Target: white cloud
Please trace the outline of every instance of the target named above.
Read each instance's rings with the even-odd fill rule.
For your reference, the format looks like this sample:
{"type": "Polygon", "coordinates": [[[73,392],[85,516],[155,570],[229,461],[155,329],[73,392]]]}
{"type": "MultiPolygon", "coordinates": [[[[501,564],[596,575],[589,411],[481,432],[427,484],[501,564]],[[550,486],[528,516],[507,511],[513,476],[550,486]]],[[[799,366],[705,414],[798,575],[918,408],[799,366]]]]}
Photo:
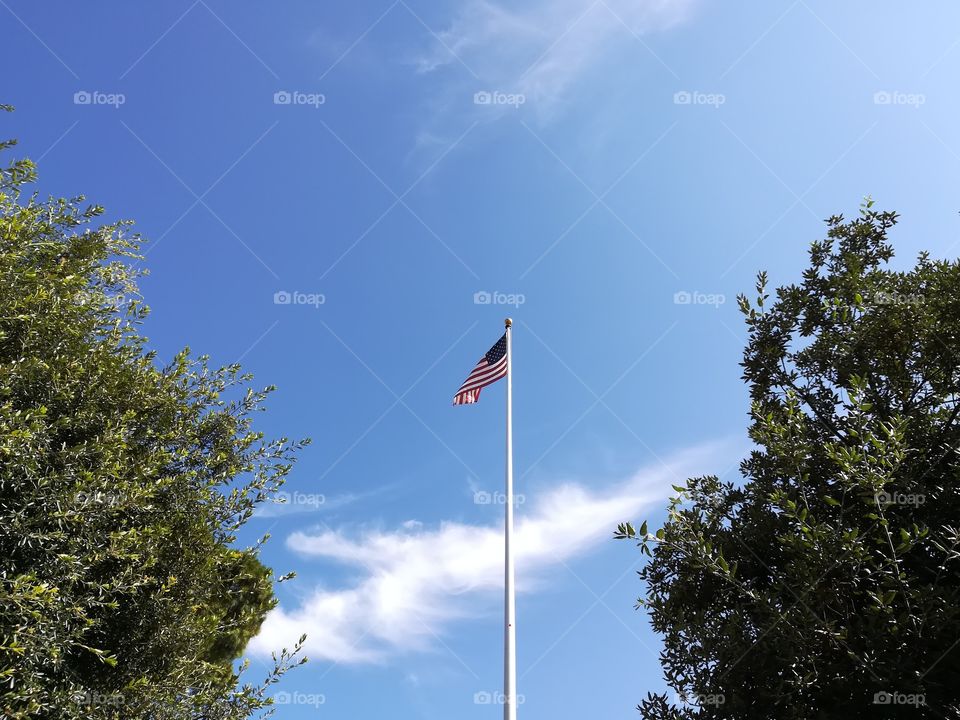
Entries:
{"type": "MultiPolygon", "coordinates": [[[[637,42],[638,37],[674,26],[687,18],[697,0],[542,0],[518,9],[510,9],[489,0],[467,0],[453,21],[432,40],[429,51],[414,60],[420,72],[431,73],[450,67],[469,79],[475,90],[495,90],[507,93],[521,93],[540,115],[551,113],[574,84],[618,49],[637,42]]],[[[650,62],[659,62],[651,56],[650,62]]]]}
{"type": "MultiPolygon", "coordinates": [[[[502,519],[482,526],[448,521],[430,530],[410,520],[395,532],[370,531],[351,538],[343,531],[328,530],[314,534],[299,532],[290,535],[286,544],[301,555],[335,560],[359,572],[359,579],[347,587],[318,587],[296,607],[277,607],[266,619],[259,635],[251,641],[248,651],[262,655],[290,644],[302,633],[308,633],[307,650],[310,657],[349,663],[378,662],[400,652],[428,650],[454,620],[479,615],[481,606],[502,591],[503,553],[502,519]]],[[[714,444],[684,451],[666,461],[644,469],[619,484],[600,488],[573,483],[559,484],[516,510],[517,592],[532,592],[544,578],[545,571],[608,540],[618,521],[635,520],[641,511],[660,505],[678,479],[705,473],[732,456],[729,446],[714,444]]]]}

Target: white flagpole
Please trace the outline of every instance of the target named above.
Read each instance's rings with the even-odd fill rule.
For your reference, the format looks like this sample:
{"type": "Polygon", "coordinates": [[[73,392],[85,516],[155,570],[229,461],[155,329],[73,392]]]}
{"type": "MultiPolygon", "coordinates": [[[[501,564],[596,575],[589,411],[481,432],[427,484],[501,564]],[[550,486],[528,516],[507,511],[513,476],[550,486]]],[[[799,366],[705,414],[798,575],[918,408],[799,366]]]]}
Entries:
{"type": "Polygon", "coordinates": [[[511,336],[512,320],[507,317],[505,324],[507,369],[506,412],[506,482],[505,505],[505,617],[504,666],[504,720],[516,720],[516,646],[515,623],[514,563],[512,543],[514,502],[513,497],[512,397],[512,340],[511,336]]]}

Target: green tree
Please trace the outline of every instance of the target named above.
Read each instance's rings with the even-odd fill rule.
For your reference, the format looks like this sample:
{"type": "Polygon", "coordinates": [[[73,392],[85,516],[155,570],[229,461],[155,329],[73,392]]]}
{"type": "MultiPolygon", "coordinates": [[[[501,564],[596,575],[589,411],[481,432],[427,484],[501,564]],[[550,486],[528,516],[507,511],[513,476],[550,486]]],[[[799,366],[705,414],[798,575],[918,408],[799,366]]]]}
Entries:
{"type": "Polygon", "coordinates": [[[43,200],[23,192],[36,176],[30,160],[16,160],[0,169],[0,714],[6,718],[70,720],[74,718],[241,719],[270,707],[266,688],[299,659],[302,637],[291,653],[283,649],[263,684],[244,684],[234,661],[274,604],[272,572],[258,561],[258,547],[235,548],[236,532],[282,483],[301,444],[267,439],[250,424],[270,389],[253,390],[237,365],[214,369],[185,350],[163,366],[138,331],[147,312],[136,291],[137,237],[127,237],[127,222],[95,226],[101,207],[83,205],[83,198],[43,200]]]}
{"type": "Polygon", "coordinates": [[[829,218],[827,239],[813,243],[802,283],[781,287],[770,301],[765,273],[759,275],[756,301],[738,298],[749,334],[742,364],[752,403],[749,436],[757,446],[741,464],[742,483],[721,482],[715,477],[694,478],[675,491],[664,526],[652,534],[624,523],[616,536],[635,539],[651,559],[639,573],[647,592],[638,602],[665,640],[660,662],[676,696],[649,695],[639,707],[644,718],[784,719],[905,717],[960,718],[960,499],[960,363],[960,264],[921,256],[913,269],[900,273],[888,267],[893,251],[887,237],[898,216],[876,210],[868,199],[855,219],[829,218]]]}

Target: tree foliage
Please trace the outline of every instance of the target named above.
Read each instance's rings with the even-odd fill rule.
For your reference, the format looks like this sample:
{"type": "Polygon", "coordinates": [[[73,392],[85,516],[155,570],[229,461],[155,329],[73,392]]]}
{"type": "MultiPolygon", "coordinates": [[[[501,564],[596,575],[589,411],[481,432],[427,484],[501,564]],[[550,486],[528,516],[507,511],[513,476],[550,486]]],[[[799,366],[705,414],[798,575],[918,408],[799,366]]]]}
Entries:
{"type": "Polygon", "coordinates": [[[275,602],[271,572],[258,561],[258,547],[235,548],[236,532],[281,484],[301,443],[265,439],[250,420],[272,388],[254,390],[236,365],[214,369],[185,349],[165,365],[148,349],[139,329],[147,311],[136,291],[137,239],[123,222],[95,226],[103,209],[84,204],[83,198],[42,200],[25,192],[36,171],[30,160],[14,160],[0,170],[0,713],[7,718],[39,719],[108,718],[245,718],[270,705],[265,691],[295,660],[299,647],[281,653],[263,685],[242,684],[234,661],[275,602]]]}
{"type": "Polygon", "coordinates": [[[749,334],[742,364],[752,403],[749,436],[757,447],[742,463],[740,484],[702,476],[675,488],[665,525],[652,534],[624,523],[616,536],[636,539],[651,559],[640,572],[647,593],[639,602],[666,643],[661,656],[666,679],[677,695],[649,695],[638,708],[647,719],[954,718],[960,717],[960,525],[960,369],[960,264],[921,256],[913,269],[900,273],[889,268],[893,251],[887,235],[898,219],[894,213],[876,211],[868,199],[855,219],[829,218],[827,239],[813,243],[802,283],[779,288],[771,302],[765,273],[759,275],[756,299],[738,298],[749,334]]]}

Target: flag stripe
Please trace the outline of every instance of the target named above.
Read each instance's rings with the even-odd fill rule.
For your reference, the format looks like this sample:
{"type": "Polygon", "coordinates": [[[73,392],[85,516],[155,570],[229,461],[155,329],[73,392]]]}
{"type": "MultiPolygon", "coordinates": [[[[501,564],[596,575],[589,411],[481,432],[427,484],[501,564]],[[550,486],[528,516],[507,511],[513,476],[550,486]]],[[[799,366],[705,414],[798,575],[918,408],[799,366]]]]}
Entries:
{"type": "Polygon", "coordinates": [[[505,373],[491,376],[488,380],[475,382],[463,388],[460,392],[471,390],[480,389],[500,379],[505,376],[505,373]]]}
{"type": "Polygon", "coordinates": [[[493,366],[486,368],[480,373],[475,372],[466,380],[460,391],[471,389],[477,386],[482,387],[495,381],[506,375],[506,360],[504,359],[493,366]]]}
{"type": "Polygon", "coordinates": [[[490,365],[485,361],[475,369],[463,384],[462,388],[466,388],[476,382],[481,382],[486,380],[490,377],[504,370],[506,365],[506,359],[504,358],[494,365],[490,365]]]}

